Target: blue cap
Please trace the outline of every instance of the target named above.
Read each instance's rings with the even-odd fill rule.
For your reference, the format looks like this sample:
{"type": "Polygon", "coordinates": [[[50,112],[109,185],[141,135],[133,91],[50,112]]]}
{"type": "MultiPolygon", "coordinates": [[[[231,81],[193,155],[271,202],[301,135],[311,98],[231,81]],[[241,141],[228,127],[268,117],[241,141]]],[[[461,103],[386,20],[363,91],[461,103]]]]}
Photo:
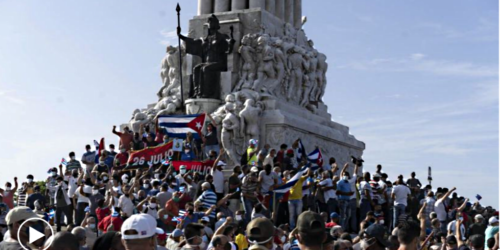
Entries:
{"type": "Polygon", "coordinates": [[[339,217],[338,213],[334,212],[330,214],[330,218],[332,219],[335,218],[339,218],[339,217]]]}

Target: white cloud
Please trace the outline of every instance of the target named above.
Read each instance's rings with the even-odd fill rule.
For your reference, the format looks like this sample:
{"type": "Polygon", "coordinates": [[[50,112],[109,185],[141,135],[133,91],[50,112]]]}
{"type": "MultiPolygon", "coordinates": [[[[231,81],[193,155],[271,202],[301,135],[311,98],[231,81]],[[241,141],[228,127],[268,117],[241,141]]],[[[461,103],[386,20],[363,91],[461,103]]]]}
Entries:
{"type": "Polygon", "coordinates": [[[437,75],[448,76],[482,77],[494,77],[498,76],[498,65],[482,65],[469,62],[465,62],[446,60],[427,59],[426,55],[418,53],[415,53],[406,58],[379,58],[368,60],[353,62],[343,65],[337,67],[340,69],[348,69],[364,71],[402,72],[418,72],[437,75]]]}
{"type": "Polygon", "coordinates": [[[161,44],[166,46],[175,44],[177,40],[177,31],[175,30],[167,31],[169,30],[164,30],[160,31],[160,35],[161,34],[163,38],[160,42],[161,44]]]}
{"type": "Polygon", "coordinates": [[[20,105],[24,105],[26,101],[16,96],[14,91],[2,90],[0,90],[0,100],[2,99],[14,104],[20,105]]]}
{"type": "Polygon", "coordinates": [[[426,55],[419,53],[415,53],[411,55],[410,58],[414,60],[419,60],[423,59],[426,55]]]}

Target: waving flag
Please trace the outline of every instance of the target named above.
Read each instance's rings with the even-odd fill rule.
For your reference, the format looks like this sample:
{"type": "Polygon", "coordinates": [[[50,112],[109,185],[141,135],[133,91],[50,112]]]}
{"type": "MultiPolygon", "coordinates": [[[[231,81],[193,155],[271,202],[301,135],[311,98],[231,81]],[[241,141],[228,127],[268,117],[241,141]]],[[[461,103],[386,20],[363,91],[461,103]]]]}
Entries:
{"type": "Polygon", "coordinates": [[[55,217],[55,210],[53,209],[51,209],[49,213],[48,214],[48,215],[50,219],[54,217],[55,217]]]}
{"type": "MultiPolygon", "coordinates": [[[[299,180],[307,171],[310,167],[312,171],[318,170],[319,166],[311,166],[310,162],[303,167],[289,180],[283,185],[274,189],[274,192],[279,193],[285,193],[289,191],[299,180]]],[[[273,190],[268,193],[272,194],[273,190]]]]}
{"type": "Polygon", "coordinates": [[[63,159],[62,157],[61,164],[65,166],[67,165],[67,162],[64,157],[63,159]]]}
{"type": "Polygon", "coordinates": [[[100,142],[99,143],[95,140],[94,139],[94,144],[96,148],[95,162],[96,164],[99,163],[99,159],[101,155],[101,151],[104,150],[105,150],[104,138],[101,138],[100,142]]]}
{"type": "Polygon", "coordinates": [[[296,155],[297,163],[298,163],[302,162],[303,158],[303,157],[306,153],[304,145],[302,143],[301,139],[298,139],[298,147],[296,151],[296,155]]]}
{"type": "Polygon", "coordinates": [[[308,162],[318,165],[320,168],[323,164],[323,160],[321,152],[319,148],[316,148],[315,150],[308,154],[307,159],[308,157],[308,162]]]}
{"type": "Polygon", "coordinates": [[[179,210],[179,215],[178,217],[174,217],[173,216],[172,221],[179,223],[181,223],[183,219],[184,219],[186,214],[185,210],[179,210]]]}
{"type": "Polygon", "coordinates": [[[194,138],[199,139],[203,128],[205,123],[205,119],[206,115],[204,114],[188,115],[158,116],[158,126],[165,129],[169,137],[174,138],[186,138],[186,133],[191,132],[194,138]]]}

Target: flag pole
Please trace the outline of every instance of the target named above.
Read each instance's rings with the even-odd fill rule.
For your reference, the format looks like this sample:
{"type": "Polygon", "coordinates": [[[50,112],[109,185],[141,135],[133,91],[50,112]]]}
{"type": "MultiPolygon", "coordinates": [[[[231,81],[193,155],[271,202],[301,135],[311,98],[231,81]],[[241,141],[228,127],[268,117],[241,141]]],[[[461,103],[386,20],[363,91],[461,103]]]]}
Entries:
{"type": "Polygon", "coordinates": [[[176,9],[178,20],[177,32],[178,34],[178,43],[179,63],[180,67],[179,71],[180,89],[181,107],[185,106],[184,105],[183,94],[184,94],[183,89],[182,67],[182,53],[180,37],[181,26],[180,25],[180,13],[181,9],[179,3],[177,3],[176,9]]]}

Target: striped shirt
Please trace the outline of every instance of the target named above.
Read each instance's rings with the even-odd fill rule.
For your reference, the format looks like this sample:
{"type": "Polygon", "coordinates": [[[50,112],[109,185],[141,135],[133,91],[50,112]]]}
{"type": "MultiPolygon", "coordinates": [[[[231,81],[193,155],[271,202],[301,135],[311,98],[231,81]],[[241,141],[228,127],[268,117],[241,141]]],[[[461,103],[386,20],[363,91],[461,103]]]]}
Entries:
{"type": "MultiPolygon", "coordinates": [[[[201,202],[202,206],[206,209],[208,210],[212,206],[216,205],[217,201],[217,197],[215,193],[211,190],[207,190],[203,192],[200,197],[198,197],[197,201],[201,202]]],[[[215,218],[215,211],[212,211],[209,217],[214,218],[215,218]]]]}
{"type": "MultiPolygon", "coordinates": [[[[242,193],[245,194],[253,196],[256,191],[258,186],[258,182],[254,182],[250,181],[250,177],[248,176],[246,176],[243,178],[241,190],[242,188],[242,193]]],[[[250,199],[248,198],[244,197],[246,198],[244,199],[250,199]]],[[[253,200],[255,200],[254,198],[253,200]]]]}

